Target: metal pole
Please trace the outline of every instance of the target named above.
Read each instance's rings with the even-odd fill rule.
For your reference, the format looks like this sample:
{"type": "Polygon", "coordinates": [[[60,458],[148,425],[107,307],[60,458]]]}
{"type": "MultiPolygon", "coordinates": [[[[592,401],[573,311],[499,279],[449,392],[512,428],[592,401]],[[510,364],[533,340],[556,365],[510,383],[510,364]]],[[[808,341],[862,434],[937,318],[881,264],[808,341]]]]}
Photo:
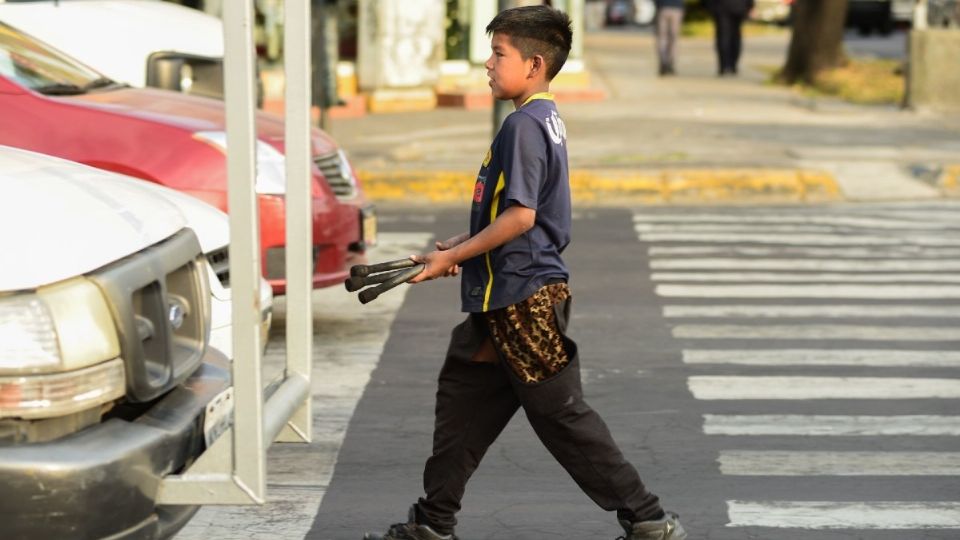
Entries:
{"type": "MultiPolygon", "coordinates": [[[[493,110],[493,122],[492,127],[493,137],[496,136],[507,116],[514,111],[513,103],[509,101],[495,99],[493,110]]],[[[498,0],[498,13],[516,6],[516,0],[498,0]]]]}
{"type": "Polygon", "coordinates": [[[233,0],[224,4],[225,74],[225,87],[228,195],[230,235],[230,271],[232,295],[233,349],[233,381],[235,389],[234,440],[238,442],[234,447],[235,478],[247,488],[256,499],[263,501],[265,494],[266,451],[262,445],[249,443],[262,440],[262,394],[260,360],[261,345],[259,328],[261,313],[259,286],[261,273],[258,204],[255,188],[256,164],[255,143],[256,139],[255,106],[256,101],[253,35],[253,0],[233,0]]]}
{"type": "MultiPolygon", "coordinates": [[[[309,0],[286,0],[284,28],[285,113],[286,218],[286,297],[287,303],[286,350],[286,377],[298,375],[304,378],[308,389],[311,375],[313,330],[312,317],[312,218],[310,112],[311,91],[310,76],[311,12],[309,0]]],[[[307,391],[307,398],[288,421],[289,414],[282,418],[286,425],[279,440],[305,442],[310,441],[312,420],[311,400],[307,391]]]]}

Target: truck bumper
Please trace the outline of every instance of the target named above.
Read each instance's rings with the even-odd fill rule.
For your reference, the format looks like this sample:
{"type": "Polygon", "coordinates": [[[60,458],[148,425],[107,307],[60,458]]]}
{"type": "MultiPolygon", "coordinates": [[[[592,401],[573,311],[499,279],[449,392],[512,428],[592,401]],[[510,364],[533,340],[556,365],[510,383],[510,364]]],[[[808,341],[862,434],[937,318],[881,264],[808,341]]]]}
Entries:
{"type": "Polygon", "coordinates": [[[131,422],[115,418],[51,442],[0,447],[0,526],[4,540],[47,538],[94,539],[158,539],[173,536],[193,515],[199,507],[183,506],[156,507],[155,500],[161,480],[166,475],[183,471],[205,450],[203,423],[206,404],[230,385],[229,363],[223,353],[208,347],[201,365],[186,381],[156,401],[150,409],[131,422]]]}

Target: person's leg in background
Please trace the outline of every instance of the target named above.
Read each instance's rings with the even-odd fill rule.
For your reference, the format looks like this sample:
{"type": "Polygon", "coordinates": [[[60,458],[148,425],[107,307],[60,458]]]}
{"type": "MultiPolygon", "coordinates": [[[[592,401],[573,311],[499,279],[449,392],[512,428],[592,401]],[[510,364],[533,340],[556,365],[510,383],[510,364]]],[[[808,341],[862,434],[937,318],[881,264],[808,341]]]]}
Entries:
{"type": "Polygon", "coordinates": [[[731,17],[731,28],[730,47],[728,68],[732,74],[737,74],[738,68],[738,64],[742,49],[742,28],[745,18],[741,15],[735,15],[731,17]]]}
{"type": "Polygon", "coordinates": [[[732,62],[731,55],[734,18],[729,14],[723,11],[719,11],[715,14],[716,46],[719,64],[718,69],[718,74],[722,76],[732,73],[732,62]]]}
{"type": "Polygon", "coordinates": [[[683,8],[663,7],[658,9],[657,16],[657,28],[656,37],[659,62],[659,75],[675,75],[676,59],[676,50],[683,18],[683,8]]]}

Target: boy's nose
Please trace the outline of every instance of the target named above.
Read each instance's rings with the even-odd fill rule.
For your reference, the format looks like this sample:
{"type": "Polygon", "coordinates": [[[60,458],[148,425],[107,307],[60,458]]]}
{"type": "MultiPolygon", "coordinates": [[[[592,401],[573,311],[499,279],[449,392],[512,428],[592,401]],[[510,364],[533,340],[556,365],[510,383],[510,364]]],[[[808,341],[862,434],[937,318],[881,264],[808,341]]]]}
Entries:
{"type": "Polygon", "coordinates": [[[492,62],[493,60],[493,56],[491,55],[487,60],[484,65],[485,68],[490,72],[493,68],[492,62]]]}

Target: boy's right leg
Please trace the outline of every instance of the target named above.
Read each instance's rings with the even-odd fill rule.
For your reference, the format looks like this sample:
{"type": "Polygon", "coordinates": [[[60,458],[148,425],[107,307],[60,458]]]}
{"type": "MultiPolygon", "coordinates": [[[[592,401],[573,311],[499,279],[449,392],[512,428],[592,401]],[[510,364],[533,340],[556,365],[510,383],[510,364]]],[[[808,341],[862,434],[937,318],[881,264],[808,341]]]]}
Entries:
{"type": "Polygon", "coordinates": [[[493,443],[519,407],[519,403],[503,370],[495,363],[487,360],[497,360],[491,347],[492,359],[477,354],[489,340],[485,323],[475,316],[468,316],[467,320],[453,329],[444,365],[439,376],[435,416],[433,451],[425,466],[424,475],[424,495],[414,507],[415,521],[443,535],[452,534],[467,481],[476,469],[489,446],[493,443]]]}

